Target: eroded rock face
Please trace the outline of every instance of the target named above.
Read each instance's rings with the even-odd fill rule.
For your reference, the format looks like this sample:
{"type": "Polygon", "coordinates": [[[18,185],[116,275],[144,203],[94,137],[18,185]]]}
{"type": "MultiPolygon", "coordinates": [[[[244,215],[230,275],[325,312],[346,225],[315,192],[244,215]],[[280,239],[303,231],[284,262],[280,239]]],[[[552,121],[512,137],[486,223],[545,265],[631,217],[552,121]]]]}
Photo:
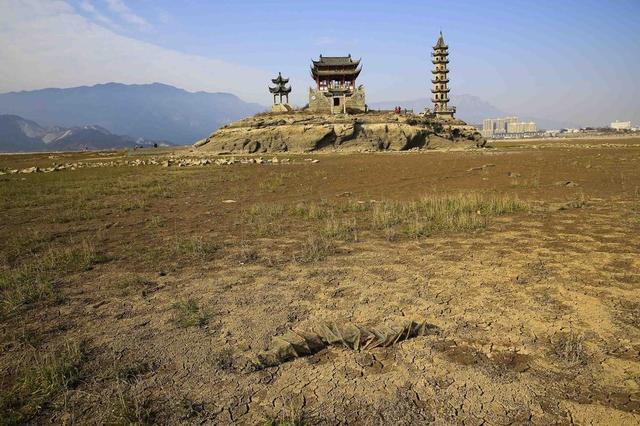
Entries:
{"type": "Polygon", "coordinates": [[[407,150],[413,148],[430,148],[432,139],[438,147],[451,146],[469,147],[484,146],[485,140],[475,130],[458,121],[452,126],[422,120],[416,116],[407,116],[385,113],[371,113],[354,116],[344,115],[315,115],[298,112],[287,114],[262,114],[233,123],[220,129],[205,139],[193,144],[198,150],[229,153],[307,152],[327,149],[345,151],[407,150]]]}

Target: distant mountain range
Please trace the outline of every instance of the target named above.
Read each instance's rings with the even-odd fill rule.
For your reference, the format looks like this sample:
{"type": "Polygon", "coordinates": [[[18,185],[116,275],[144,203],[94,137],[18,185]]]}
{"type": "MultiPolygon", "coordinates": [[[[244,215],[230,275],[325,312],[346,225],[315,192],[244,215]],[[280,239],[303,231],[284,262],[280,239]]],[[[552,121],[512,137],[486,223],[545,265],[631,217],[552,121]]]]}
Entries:
{"type": "MultiPolygon", "coordinates": [[[[450,105],[455,106],[457,110],[456,117],[461,119],[470,124],[482,124],[483,120],[487,118],[494,118],[510,116],[517,116],[524,121],[532,121],[536,122],[539,128],[560,128],[577,127],[575,124],[547,119],[524,116],[520,116],[516,113],[510,112],[506,112],[476,96],[465,94],[460,95],[450,95],[451,100],[450,105]]],[[[432,107],[431,99],[425,97],[412,100],[397,101],[374,102],[369,104],[370,109],[392,109],[396,106],[400,106],[407,109],[412,109],[416,112],[422,112],[427,106],[432,107]]]]}
{"type": "Polygon", "coordinates": [[[60,89],[47,89],[0,94],[0,114],[13,114],[33,120],[45,127],[60,126],[67,128],[73,128],[85,126],[98,126],[116,134],[153,140],[165,140],[175,144],[190,144],[208,135],[222,125],[267,109],[263,106],[243,101],[235,95],[224,93],[190,92],[160,83],[137,85],[129,85],[117,83],[108,83],[99,85],[60,89]]]}
{"type": "Polygon", "coordinates": [[[0,152],[64,151],[89,149],[98,150],[139,146],[168,145],[168,142],[149,140],[127,136],[116,135],[97,125],[90,125],[70,128],[58,127],[44,127],[33,121],[14,115],[5,114],[0,116],[0,152]]]}
{"type": "MultiPolygon", "coordinates": [[[[158,83],[138,85],[109,83],[63,89],[46,89],[0,94],[0,114],[9,114],[2,118],[0,133],[0,151],[60,150],[77,149],[105,149],[135,145],[139,140],[143,145],[147,141],[167,141],[172,144],[190,144],[207,136],[224,124],[267,110],[266,106],[245,102],[233,94],[225,93],[190,92],[171,86],[158,83]]],[[[471,124],[481,124],[483,119],[517,115],[512,112],[506,112],[475,96],[469,95],[452,95],[452,104],[458,108],[456,116],[471,124]]],[[[370,109],[392,109],[397,105],[420,112],[432,103],[425,97],[412,100],[369,103],[370,109]]],[[[552,128],[575,127],[568,123],[523,116],[521,120],[536,121],[539,128],[552,128]]]]}

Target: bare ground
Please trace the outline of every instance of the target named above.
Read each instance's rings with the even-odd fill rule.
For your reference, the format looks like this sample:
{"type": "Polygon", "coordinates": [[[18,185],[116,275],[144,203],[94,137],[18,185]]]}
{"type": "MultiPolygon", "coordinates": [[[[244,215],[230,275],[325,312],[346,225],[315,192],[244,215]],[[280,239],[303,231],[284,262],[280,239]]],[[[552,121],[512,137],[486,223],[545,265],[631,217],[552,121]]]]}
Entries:
{"type": "MultiPolygon", "coordinates": [[[[0,371],[2,423],[59,423],[362,424],[640,424],[640,139],[570,142],[495,142],[494,148],[481,151],[292,156],[292,164],[187,167],[110,167],[39,174],[0,175],[0,241],[2,245],[0,371]],[[361,352],[335,346],[272,368],[256,364],[254,355],[267,348],[272,337],[327,321],[371,326],[405,319],[429,322],[435,332],[386,347],[361,352]],[[381,202],[397,201],[400,210],[420,198],[462,193],[495,194],[526,203],[527,209],[494,215],[479,211],[481,226],[416,230],[412,224],[379,223],[381,202]],[[34,287],[27,295],[15,293],[20,284],[34,287]],[[303,159],[319,158],[316,165],[303,159]]],[[[0,156],[0,168],[18,168],[70,160],[94,161],[123,153],[0,156]]]]}

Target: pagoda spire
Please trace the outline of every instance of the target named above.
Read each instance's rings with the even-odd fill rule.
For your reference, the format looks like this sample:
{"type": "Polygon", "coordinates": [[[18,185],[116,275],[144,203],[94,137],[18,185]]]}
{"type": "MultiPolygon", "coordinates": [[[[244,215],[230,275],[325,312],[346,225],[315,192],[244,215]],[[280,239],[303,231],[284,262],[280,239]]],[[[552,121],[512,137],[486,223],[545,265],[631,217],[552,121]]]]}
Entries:
{"type": "Polygon", "coordinates": [[[448,47],[443,37],[442,30],[440,34],[431,54],[434,67],[432,71],[433,77],[431,81],[433,85],[431,91],[433,95],[432,100],[436,117],[445,120],[449,120],[454,119],[455,107],[448,107],[449,98],[449,90],[448,86],[449,80],[448,75],[449,71],[447,65],[449,63],[448,54],[448,47]]]}

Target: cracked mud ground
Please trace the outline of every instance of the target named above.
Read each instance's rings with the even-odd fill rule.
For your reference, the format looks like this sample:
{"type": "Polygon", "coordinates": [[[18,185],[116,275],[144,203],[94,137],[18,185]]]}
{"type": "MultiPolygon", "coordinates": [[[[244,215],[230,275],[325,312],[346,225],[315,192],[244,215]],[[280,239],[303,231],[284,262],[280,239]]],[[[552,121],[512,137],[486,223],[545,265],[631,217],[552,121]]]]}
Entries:
{"type": "MultiPolygon", "coordinates": [[[[0,176],[2,195],[0,234],[5,274],[51,249],[89,243],[96,257],[90,266],[54,276],[54,297],[35,300],[4,313],[1,324],[0,383],[4,395],[21,392],[22,402],[2,407],[6,412],[22,409],[24,422],[49,423],[261,424],[266,420],[312,424],[640,424],[640,139],[612,139],[562,143],[497,143],[488,151],[391,154],[316,155],[317,165],[300,160],[289,165],[242,165],[181,169],[124,167],[67,171],[56,175],[0,176]],[[339,240],[335,251],[313,261],[299,261],[300,245],[321,221],[287,216],[279,210],[265,224],[244,220],[254,206],[338,205],[386,200],[411,201],[424,196],[458,191],[507,194],[528,203],[529,210],[489,218],[486,228],[468,232],[435,232],[428,236],[387,238],[366,227],[351,240],[339,240]],[[250,354],[266,349],[271,337],[326,321],[372,325],[409,319],[434,324],[436,332],[383,348],[360,352],[336,347],[265,369],[252,362],[250,354]],[[83,356],[74,364],[78,376],[34,409],[24,409],[25,400],[34,396],[19,386],[25,368],[69,341],[80,346],[83,356]],[[185,299],[197,306],[180,317],[185,299]]],[[[48,155],[0,156],[0,166],[50,164],[48,155]]],[[[116,154],[64,154],[81,158],[116,154]]]]}

